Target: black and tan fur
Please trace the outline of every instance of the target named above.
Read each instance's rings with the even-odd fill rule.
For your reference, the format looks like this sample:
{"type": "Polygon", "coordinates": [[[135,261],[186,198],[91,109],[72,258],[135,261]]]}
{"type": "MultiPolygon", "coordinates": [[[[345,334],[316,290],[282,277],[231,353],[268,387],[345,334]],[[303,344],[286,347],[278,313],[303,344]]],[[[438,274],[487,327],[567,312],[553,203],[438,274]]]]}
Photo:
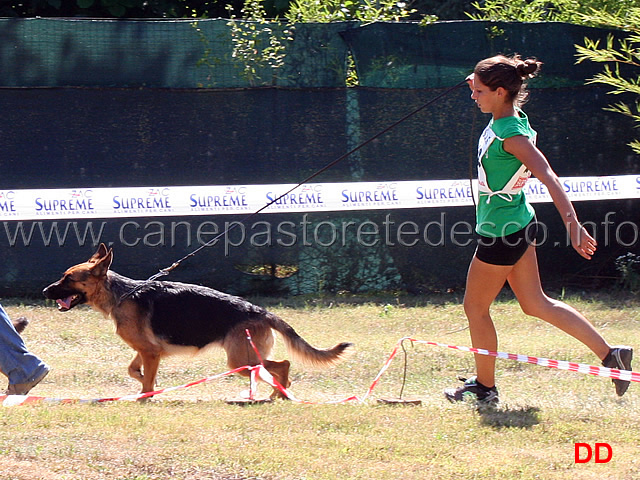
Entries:
{"type": "MultiPolygon", "coordinates": [[[[304,363],[319,366],[334,365],[353,347],[351,343],[341,343],[330,349],[323,350],[314,348],[298,335],[291,326],[274,314],[239,297],[223,293],[207,287],[176,282],[132,280],[110,270],[114,252],[102,243],[96,253],[86,262],[70,267],[59,280],[45,288],[43,293],[46,298],[58,301],[58,309],[65,312],[80,304],[87,304],[114,320],[117,334],[138,353],[129,366],[129,375],[142,383],[142,393],[154,392],[158,368],[161,358],[178,353],[197,352],[211,345],[221,346],[226,351],[228,367],[232,369],[260,363],[256,353],[249,347],[245,330],[248,329],[266,368],[282,386],[288,387],[290,362],[270,360],[270,356],[274,341],[274,331],[281,334],[290,353],[304,363]]],[[[282,397],[281,392],[274,388],[271,397],[282,397]]],[[[240,373],[248,377],[249,372],[245,370],[240,373]]]]}

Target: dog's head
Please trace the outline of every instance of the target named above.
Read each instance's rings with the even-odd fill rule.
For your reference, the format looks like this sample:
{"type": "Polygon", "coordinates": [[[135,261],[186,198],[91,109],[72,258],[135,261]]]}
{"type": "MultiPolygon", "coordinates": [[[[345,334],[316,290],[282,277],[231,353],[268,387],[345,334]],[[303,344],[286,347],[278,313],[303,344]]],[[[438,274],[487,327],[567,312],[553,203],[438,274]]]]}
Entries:
{"type": "Polygon", "coordinates": [[[100,286],[104,281],[110,266],[113,259],[113,250],[108,248],[102,243],[96,252],[90,259],[83,263],[70,267],[63,275],[61,279],[45,288],[42,293],[47,299],[56,300],[59,311],[67,311],[80,304],[88,303],[91,304],[100,286]]]}

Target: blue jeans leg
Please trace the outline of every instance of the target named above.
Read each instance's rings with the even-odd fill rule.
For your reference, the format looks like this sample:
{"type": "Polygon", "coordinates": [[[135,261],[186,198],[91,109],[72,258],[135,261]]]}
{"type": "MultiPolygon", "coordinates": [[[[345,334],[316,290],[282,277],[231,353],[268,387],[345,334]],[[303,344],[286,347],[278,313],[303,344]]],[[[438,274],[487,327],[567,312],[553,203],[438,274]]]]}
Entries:
{"type": "Polygon", "coordinates": [[[2,305],[0,305],[0,371],[9,378],[9,384],[16,384],[25,383],[31,381],[40,374],[47,366],[42,360],[27,350],[22,338],[15,329],[2,305]]]}

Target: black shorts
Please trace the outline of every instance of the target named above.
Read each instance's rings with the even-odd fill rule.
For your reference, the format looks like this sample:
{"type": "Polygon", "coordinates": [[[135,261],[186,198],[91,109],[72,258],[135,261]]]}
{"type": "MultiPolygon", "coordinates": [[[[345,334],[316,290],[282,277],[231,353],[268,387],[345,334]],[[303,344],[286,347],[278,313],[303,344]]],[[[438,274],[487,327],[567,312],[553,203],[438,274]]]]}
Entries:
{"type": "Polygon", "coordinates": [[[538,232],[538,224],[535,217],[526,227],[512,234],[502,237],[493,237],[479,236],[477,248],[475,254],[476,258],[488,264],[509,266],[514,265],[524,254],[530,245],[535,244],[536,237],[538,232]]]}

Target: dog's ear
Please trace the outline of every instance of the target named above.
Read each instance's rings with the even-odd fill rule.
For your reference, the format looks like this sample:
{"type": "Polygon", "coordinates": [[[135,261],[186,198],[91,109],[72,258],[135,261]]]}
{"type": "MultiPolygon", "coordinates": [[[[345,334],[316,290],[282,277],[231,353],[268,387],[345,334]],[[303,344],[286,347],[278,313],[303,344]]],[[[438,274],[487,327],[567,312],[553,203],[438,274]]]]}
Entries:
{"type": "MultiPolygon", "coordinates": [[[[91,268],[91,274],[98,277],[101,277],[106,275],[109,269],[113,259],[113,250],[109,249],[104,255],[94,261],[92,261],[93,265],[91,268]]],[[[97,253],[92,258],[96,257],[97,253]]],[[[105,245],[102,244],[101,247],[105,245]]]]}
{"type": "Polygon", "coordinates": [[[98,249],[87,262],[88,263],[96,263],[101,259],[105,257],[106,257],[109,252],[105,244],[101,243],[98,248],[98,249]]]}

